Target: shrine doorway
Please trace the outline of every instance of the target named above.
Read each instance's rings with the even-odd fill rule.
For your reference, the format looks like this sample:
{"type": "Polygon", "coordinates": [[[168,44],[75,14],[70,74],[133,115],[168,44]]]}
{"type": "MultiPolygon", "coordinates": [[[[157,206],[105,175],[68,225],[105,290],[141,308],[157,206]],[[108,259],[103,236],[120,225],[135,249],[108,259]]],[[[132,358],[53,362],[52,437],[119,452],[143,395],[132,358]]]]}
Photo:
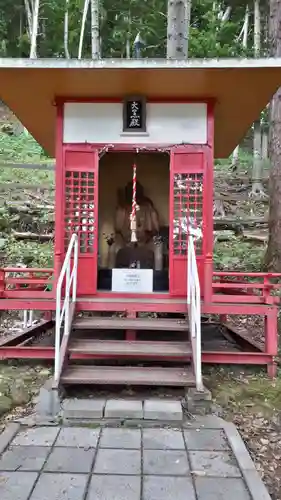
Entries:
{"type": "Polygon", "coordinates": [[[115,292],[114,276],[129,273],[133,273],[132,269],[139,269],[144,281],[142,293],[149,293],[153,292],[164,293],[169,291],[169,218],[170,206],[169,201],[170,179],[170,159],[168,153],[148,152],[108,152],[99,160],[98,231],[98,280],[97,287],[100,292],[115,292]],[[136,187],[137,219],[137,243],[131,243],[130,216],[132,211],[133,185],[133,168],[135,164],[137,183],[136,187]],[[147,283],[151,278],[151,290],[147,283]]]}

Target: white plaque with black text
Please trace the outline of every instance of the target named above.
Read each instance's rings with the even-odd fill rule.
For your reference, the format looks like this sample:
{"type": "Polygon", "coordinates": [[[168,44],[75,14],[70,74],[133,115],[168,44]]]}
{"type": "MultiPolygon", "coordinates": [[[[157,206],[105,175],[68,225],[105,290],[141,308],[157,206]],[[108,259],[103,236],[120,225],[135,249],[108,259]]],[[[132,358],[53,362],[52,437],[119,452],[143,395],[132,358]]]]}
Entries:
{"type": "Polygon", "coordinates": [[[112,270],[112,292],[127,293],[153,293],[153,269],[121,269],[117,268],[112,270]]]}

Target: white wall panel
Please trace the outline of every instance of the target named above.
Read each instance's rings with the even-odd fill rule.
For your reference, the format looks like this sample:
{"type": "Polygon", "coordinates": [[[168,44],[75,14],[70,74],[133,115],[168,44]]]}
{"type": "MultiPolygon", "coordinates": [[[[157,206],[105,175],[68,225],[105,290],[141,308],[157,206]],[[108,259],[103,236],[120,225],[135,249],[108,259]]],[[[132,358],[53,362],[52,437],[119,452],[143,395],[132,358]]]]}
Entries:
{"type": "Polygon", "coordinates": [[[147,103],[147,133],[141,133],[131,132],[123,133],[123,120],[122,103],[66,103],[64,107],[64,126],[63,137],[64,143],[141,143],[145,144],[152,143],[175,144],[183,143],[196,144],[205,144],[207,141],[207,105],[203,103],[147,103]]]}

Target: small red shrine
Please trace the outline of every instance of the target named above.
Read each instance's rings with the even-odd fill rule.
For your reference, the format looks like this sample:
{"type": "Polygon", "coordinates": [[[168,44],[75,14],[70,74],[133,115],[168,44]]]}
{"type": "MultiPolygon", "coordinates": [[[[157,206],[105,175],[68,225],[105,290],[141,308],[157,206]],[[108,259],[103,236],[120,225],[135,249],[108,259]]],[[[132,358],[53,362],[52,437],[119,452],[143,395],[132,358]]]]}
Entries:
{"type": "Polygon", "coordinates": [[[269,376],[275,376],[277,348],[278,275],[263,273],[215,272],[213,266],[213,174],[214,158],[228,157],[281,84],[281,62],[277,60],[212,60],[194,61],[120,60],[86,61],[1,59],[0,64],[0,96],[48,153],[56,157],[56,184],[54,269],[21,269],[5,268],[0,270],[0,310],[56,311],[56,315],[40,325],[41,332],[55,322],[56,336],[54,345],[45,346],[28,342],[36,333],[31,327],[16,338],[5,340],[0,346],[0,358],[55,358],[55,385],[73,383],[196,386],[199,391],[202,387],[201,363],[266,364],[269,376]],[[250,333],[246,336],[229,327],[228,318],[232,315],[261,316],[264,323],[264,345],[256,345],[250,333]],[[221,342],[216,342],[212,327],[223,323],[226,333],[221,342]]]}

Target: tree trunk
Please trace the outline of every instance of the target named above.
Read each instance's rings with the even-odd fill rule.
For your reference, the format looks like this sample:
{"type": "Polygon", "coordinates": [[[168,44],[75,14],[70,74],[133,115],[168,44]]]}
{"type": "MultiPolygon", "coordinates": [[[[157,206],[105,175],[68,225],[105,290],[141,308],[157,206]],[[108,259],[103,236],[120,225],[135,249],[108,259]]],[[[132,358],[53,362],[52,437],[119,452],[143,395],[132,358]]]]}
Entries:
{"type": "Polygon", "coordinates": [[[128,16],[126,19],[127,24],[127,28],[126,45],[126,59],[130,59],[131,57],[131,13],[129,10],[128,16]]]}
{"type": "Polygon", "coordinates": [[[245,15],[243,29],[243,39],[242,43],[244,48],[246,49],[248,45],[248,40],[249,22],[249,7],[250,6],[246,5],[245,15]]]}
{"type": "Polygon", "coordinates": [[[31,46],[30,44],[30,58],[36,58],[37,56],[37,41],[38,27],[39,7],[39,1],[41,0],[34,0],[33,6],[32,21],[31,46]]]}
{"type": "Polygon", "coordinates": [[[191,6],[191,0],[168,0],[167,11],[167,59],[187,59],[188,55],[188,44],[190,20],[191,6]]]}
{"type": "Polygon", "coordinates": [[[237,145],[232,154],[232,161],[231,168],[234,170],[236,170],[238,166],[239,162],[239,145],[237,145]]]}
{"type": "MultiPolygon", "coordinates": [[[[280,142],[281,132],[281,88],[279,88],[271,103],[270,112],[269,149],[269,158],[271,163],[269,183],[269,238],[267,251],[265,261],[267,268],[272,271],[281,272],[281,146],[280,142]]],[[[269,42],[271,49],[271,56],[281,58],[281,0],[270,0],[269,37],[269,42]]]]}
{"type": "Polygon", "coordinates": [[[253,147],[254,145],[253,158],[252,182],[251,196],[256,195],[260,195],[264,196],[265,195],[262,183],[262,170],[263,172],[262,163],[263,165],[262,156],[262,143],[261,124],[260,119],[254,123],[254,136],[253,143],[254,141],[253,147]]]}
{"type": "Polygon", "coordinates": [[[232,9],[232,6],[228,6],[225,11],[226,12],[222,13],[221,17],[221,21],[224,22],[225,22],[229,21],[232,9]]]}
{"type": "Polygon", "coordinates": [[[68,35],[69,31],[68,20],[68,16],[69,0],[66,0],[65,5],[64,25],[64,44],[65,56],[68,60],[70,57],[68,46],[68,35]]]}
{"type": "Polygon", "coordinates": [[[78,59],[81,59],[82,55],[83,44],[85,27],[88,9],[89,7],[89,1],[91,0],[85,0],[84,5],[82,19],[80,35],[78,51],[78,59]]]}
{"type": "Polygon", "coordinates": [[[99,34],[99,0],[91,0],[91,39],[92,55],[92,59],[98,59],[100,56],[100,50],[99,43],[100,39],[99,34]]]}
{"type": "Polygon", "coordinates": [[[30,41],[31,43],[32,31],[32,14],[31,7],[29,1],[30,0],[24,0],[26,15],[28,27],[28,33],[30,41]]]}
{"type": "MultiPolygon", "coordinates": [[[[253,158],[252,179],[252,188],[249,196],[265,196],[264,190],[262,182],[262,160],[261,127],[260,119],[254,123],[254,154],[253,158]]],[[[261,47],[261,21],[260,4],[260,0],[254,0],[254,47],[255,57],[259,58],[261,47]]]]}
{"type": "Polygon", "coordinates": [[[263,131],[262,136],[262,158],[264,161],[268,159],[268,135],[267,131],[263,131]]]}
{"type": "MultiPolygon", "coordinates": [[[[249,21],[249,7],[250,6],[246,5],[244,20],[243,26],[241,32],[239,36],[239,40],[242,36],[242,45],[244,49],[246,49],[248,45],[248,41],[249,21]]],[[[239,160],[239,144],[238,144],[233,152],[232,159],[232,163],[231,167],[235,170],[238,166],[239,160]]],[[[224,17],[224,15],[222,19],[223,21],[224,17]]]]}

